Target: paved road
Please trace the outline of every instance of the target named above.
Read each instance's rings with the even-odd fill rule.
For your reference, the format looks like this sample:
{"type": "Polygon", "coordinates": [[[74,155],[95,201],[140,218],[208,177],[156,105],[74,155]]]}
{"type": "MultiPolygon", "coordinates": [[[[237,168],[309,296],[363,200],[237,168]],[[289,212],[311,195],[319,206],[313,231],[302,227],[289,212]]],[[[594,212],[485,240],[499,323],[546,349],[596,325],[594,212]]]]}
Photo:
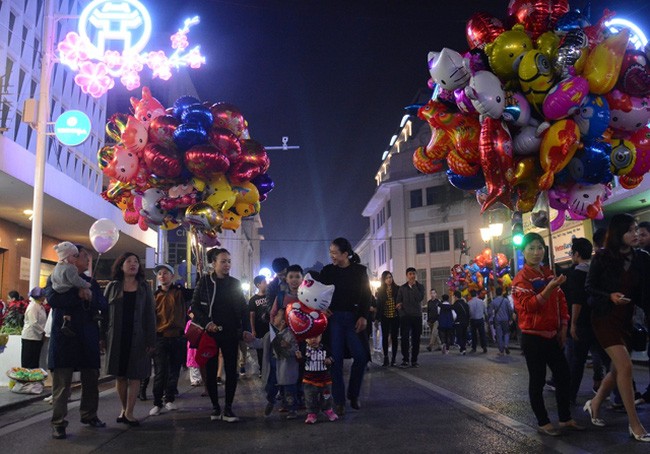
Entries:
{"type": "MultiPolygon", "coordinates": [[[[361,398],[363,408],[359,411],[349,410],[343,419],[332,423],[322,419],[315,426],[304,425],[304,417],[287,422],[276,412],[269,420],[263,417],[264,402],[258,377],[250,376],[240,380],[234,410],[244,420],[235,424],[209,421],[210,407],[208,397],[200,397],[201,389],[191,387],[185,377],[180,384],[179,410],[154,417],[148,417],[151,401],[137,403],[135,415],[143,421],[140,428],[128,428],[115,422],[119,407],[117,397],[110,383],[105,385],[101,395],[99,416],[109,424],[106,429],[92,429],[81,425],[78,420],[78,397],[75,392],[70,408],[67,440],[51,440],[49,423],[50,406],[40,401],[0,414],[0,450],[2,454],[34,452],[62,453],[113,452],[215,452],[249,453],[268,452],[295,453],[313,452],[324,453],[545,453],[550,452],[573,453],[593,452],[622,453],[647,453],[650,447],[630,440],[626,433],[626,416],[607,409],[601,416],[609,423],[607,428],[589,427],[586,432],[567,434],[557,438],[544,437],[536,433],[536,424],[527,398],[527,375],[524,362],[518,351],[507,357],[497,357],[492,350],[486,355],[459,356],[457,352],[443,357],[439,352],[421,354],[419,369],[383,368],[373,364],[366,376],[361,398]]],[[[647,366],[634,366],[638,385],[645,388],[648,378],[647,366]]],[[[590,395],[591,373],[588,369],[579,401],[584,402],[590,395]]],[[[553,393],[547,391],[547,405],[553,420],[557,421],[553,393]]],[[[650,405],[639,408],[642,421],[650,429],[650,405]]],[[[589,425],[587,418],[577,406],[574,415],[579,422],[589,425]]]]}

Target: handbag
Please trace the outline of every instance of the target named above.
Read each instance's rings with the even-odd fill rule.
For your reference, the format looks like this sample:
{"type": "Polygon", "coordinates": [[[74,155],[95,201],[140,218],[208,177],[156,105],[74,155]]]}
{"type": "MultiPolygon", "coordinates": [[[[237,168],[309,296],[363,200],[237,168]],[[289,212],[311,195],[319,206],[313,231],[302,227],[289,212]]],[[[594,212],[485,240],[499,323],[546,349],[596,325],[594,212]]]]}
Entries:
{"type": "Polygon", "coordinates": [[[217,355],[218,351],[216,340],[210,335],[206,334],[207,335],[202,335],[198,346],[196,355],[195,359],[199,367],[203,367],[209,360],[217,355]]]}
{"type": "Polygon", "coordinates": [[[192,321],[190,321],[186,327],[185,334],[190,348],[198,348],[199,344],[204,332],[204,328],[192,321]]]}
{"type": "Polygon", "coordinates": [[[632,350],[641,352],[646,350],[647,346],[648,338],[648,332],[645,327],[639,324],[634,324],[632,331],[631,344],[632,350]]]}

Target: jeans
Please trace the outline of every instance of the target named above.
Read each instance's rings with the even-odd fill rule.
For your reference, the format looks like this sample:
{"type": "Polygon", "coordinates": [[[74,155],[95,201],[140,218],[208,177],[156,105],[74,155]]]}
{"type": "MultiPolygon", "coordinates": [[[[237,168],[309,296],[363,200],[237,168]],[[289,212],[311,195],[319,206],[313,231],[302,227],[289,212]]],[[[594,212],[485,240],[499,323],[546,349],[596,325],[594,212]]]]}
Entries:
{"type": "Polygon", "coordinates": [[[539,426],[544,426],[550,422],[544,402],[543,391],[546,379],[546,370],[547,364],[550,369],[554,378],[556,387],[555,396],[558,410],[559,422],[566,422],[571,420],[570,405],[570,377],[569,366],[556,338],[547,339],[539,336],[522,333],[521,342],[529,374],[529,397],[533,411],[537,419],[539,426]]]}
{"type": "Polygon", "coordinates": [[[382,345],[384,357],[388,357],[388,343],[389,335],[391,340],[392,356],[392,361],[394,362],[397,355],[397,351],[400,325],[399,317],[395,317],[391,318],[381,317],[382,345]]]}
{"type": "Polygon", "coordinates": [[[409,336],[410,338],[410,359],[411,363],[417,363],[420,345],[420,341],[422,330],[422,317],[405,315],[400,317],[401,349],[404,362],[409,362],[409,336]]]}
{"type": "Polygon", "coordinates": [[[305,401],[308,413],[318,414],[320,410],[326,411],[332,408],[331,385],[317,386],[306,383],[304,385],[305,401]]]}
{"type": "Polygon", "coordinates": [[[484,319],[470,319],[470,325],[472,341],[472,350],[476,351],[477,344],[477,340],[480,339],[480,345],[482,349],[486,349],[487,345],[486,340],[485,324],[484,319]]]}
{"type": "Polygon", "coordinates": [[[509,321],[505,320],[495,322],[495,326],[496,338],[499,352],[503,353],[505,349],[509,347],[510,330],[509,321]]]}
{"type": "Polygon", "coordinates": [[[456,341],[460,348],[460,352],[464,352],[466,349],[468,324],[456,324],[455,327],[456,337],[456,341]]]}
{"type": "MultiPolygon", "coordinates": [[[[239,343],[237,339],[218,335],[216,337],[218,351],[222,353],[225,372],[225,407],[230,408],[233,402],[239,375],[237,369],[237,364],[239,343]]],[[[218,399],[217,380],[217,374],[219,355],[218,353],[206,363],[206,387],[214,409],[220,408],[218,399]]]]}
{"type": "MultiPolygon", "coordinates": [[[[52,412],[51,425],[55,427],[65,428],[68,423],[65,419],[68,409],[68,402],[74,368],[57,368],[51,371],[52,377],[52,412]]],[[[82,420],[89,420],[97,417],[97,413],[99,397],[98,383],[99,373],[99,369],[80,369],[81,387],[82,385],[81,399],[79,408],[80,412],[80,416],[82,420]]]]}
{"type": "Polygon", "coordinates": [[[436,321],[432,323],[428,323],[430,330],[430,338],[428,346],[431,349],[435,349],[441,346],[441,340],[438,333],[438,321],[436,321]]]}
{"type": "Polygon", "coordinates": [[[356,321],[358,317],[355,313],[346,311],[336,311],[330,316],[328,328],[330,332],[330,340],[332,355],[334,360],[331,371],[333,380],[332,389],[334,402],[339,405],[344,405],[346,396],[345,389],[345,384],[343,376],[343,365],[346,345],[352,355],[353,361],[351,368],[347,396],[350,398],[358,398],[360,391],[366,365],[369,359],[361,340],[355,330],[356,321]]]}
{"type": "Polygon", "coordinates": [[[182,337],[166,337],[158,336],[156,340],[154,358],[154,378],[153,387],[154,405],[161,407],[163,404],[163,396],[165,402],[174,402],[175,398],[175,393],[178,383],[180,371],[183,359],[183,350],[185,347],[185,339],[182,337]]]}

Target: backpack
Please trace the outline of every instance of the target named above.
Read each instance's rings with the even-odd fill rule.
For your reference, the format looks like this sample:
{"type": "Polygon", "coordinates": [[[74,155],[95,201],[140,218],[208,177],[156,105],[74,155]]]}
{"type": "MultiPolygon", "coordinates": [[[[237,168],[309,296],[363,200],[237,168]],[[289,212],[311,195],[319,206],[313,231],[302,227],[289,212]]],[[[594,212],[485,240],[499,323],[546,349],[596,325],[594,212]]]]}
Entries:
{"type": "Polygon", "coordinates": [[[454,317],[453,317],[451,305],[441,305],[438,320],[439,325],[439,329],[452,329],[454,325],[454,317]]]}

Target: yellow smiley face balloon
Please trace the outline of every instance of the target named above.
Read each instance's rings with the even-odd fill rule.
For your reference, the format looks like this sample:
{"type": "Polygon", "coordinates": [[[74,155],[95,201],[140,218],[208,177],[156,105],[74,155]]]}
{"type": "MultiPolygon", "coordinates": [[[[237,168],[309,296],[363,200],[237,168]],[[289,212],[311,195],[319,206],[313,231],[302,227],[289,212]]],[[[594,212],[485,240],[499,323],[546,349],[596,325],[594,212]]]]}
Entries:
{"type": "Polygon", "coordinates": [[[518,71],[521,88],[522,92],[531,105],[541,114],[543,101],[550,90],[555,84],[556,78],[549,60],[543,53],[538,50],[533,50],[526,53],[521,60],[518,71]]]}
{"type": "Polygon", "coordinates": [[[525,32],[522,26],[518,24],[513,27],[513,29],[502,33],[491,43],[485,46],[485,50],[492,71],[501,79],[505,81],[517,78],[517,66],[523,53],[533,49],[533,45],[531,39],[525,32]]]}

